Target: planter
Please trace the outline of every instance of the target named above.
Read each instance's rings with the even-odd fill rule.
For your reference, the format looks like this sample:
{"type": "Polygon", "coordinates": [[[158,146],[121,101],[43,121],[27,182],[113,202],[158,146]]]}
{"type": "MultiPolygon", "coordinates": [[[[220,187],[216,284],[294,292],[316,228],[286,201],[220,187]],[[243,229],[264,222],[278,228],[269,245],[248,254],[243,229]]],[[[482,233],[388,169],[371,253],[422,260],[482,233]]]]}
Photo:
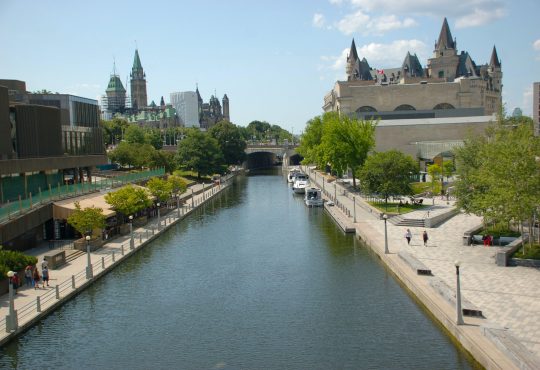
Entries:
{"type": "MultiPolygon", "coordinates": [[[[90,251],[92,252],[102,247],[105,242],[100,238],[96,238],[89,241],[90,247],[90,251]]],[[[74,248],[77,250],[83,251],[85,252],[87,248],[86,245],[86,240],[81,238],[81,239],[76,240],[74,243],[74,248]]]]}

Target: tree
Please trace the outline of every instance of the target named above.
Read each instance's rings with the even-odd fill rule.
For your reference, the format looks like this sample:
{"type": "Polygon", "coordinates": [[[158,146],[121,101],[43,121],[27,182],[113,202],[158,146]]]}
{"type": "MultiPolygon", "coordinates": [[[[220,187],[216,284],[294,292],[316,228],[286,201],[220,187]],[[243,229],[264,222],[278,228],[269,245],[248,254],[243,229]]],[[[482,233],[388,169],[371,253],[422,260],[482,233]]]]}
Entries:
{"type": "Polygon", "coordinates": [[[136,161],[135,155],[136,157],[135,149],[133,145],[126,142],[121,142],[116,148],[108,153],[108,156],[112,163],[113,162],[118,163],[122,166],[134,166],[136,161]]]}
{"type": "Polygon", "coordinates": [[[451,177],[455,169],[453,161],[449,160],[445,160],[442,164],[442,175],[446,177],[448,182],[450,175],[451,177]]]}
{"type": "Polygon", "coordinates": [[[185,169],[195,171],[199,180],[203,176],[223,172],[224,159],[219,147],[218,141],[208,134],[195,129],[188,130],[187,137],[178,144],[178,161],[181,167],[185,169]]]}
{"type": "Polygon", "coordinates": [[[157,201],[163,202],[170,198],[172,191],[172,183],[157,177],[154,177],[147,182],[146,187],[151,191],[149,192],[159,200],[157,201]]]}
{"type": "Polygon", "coordinates": [[[353,180],[353,186],[356,186],[356,172],[364,163],[369,153],[375,145],[375,128],[377,123],[370,120],[366,121],[351,118],[345,115],[341,115],[336,112],[328,112],[323,115],[323,128],[322,145],[323,157],[340,176],[346,169],[351,169],[353,180]]]}
{"type": "Polygon", "coordinates": [[[169,176],[167,180],[170,184],[172,192],[172,193],[176,194],[180,194],[184,193],[187,189],[187,184],[185,180],[178,176],[172,175],[170,176],[169,176]]]}
{"type": "Polygon", "coordinates": [[[101,126],[104,132],[105,143],[109,145],[115,145],[121,141],[125,130],[130,124],[124,119],[115,116],[112,120],[108,121],[104,120],[100,121],[101,126]]]}
{"type": "Polygon", "coordinates": [[[106,218],[101,208],[93,207],[89,207],[82,209],[79,202],[75,202],[75,211],[68,217],[67,222],[72,226],[82,235],[88,234],[89,235],[96,229],[102,229],[105,225],[106,218]]]}
{"type": "Polygon", "coordinates": [[[376,153],[368,157],[359,173],[359,178],[364,191],[381,195],[385,200],[387,206],[389,196],[404,195],[409,195],[413,193],[410,184],[412,176],[418,174],[418,165],[412,157],[395,150],[376,153]]]}
{"type": "Polygon", "coordinates": [[[326,164],[324,157],[324,151],[322,146],[323,128],[324,123],[323,122],[322,116],[317,116],[307,122],[306,128],[300,140],[300,144],[296,150],[304,158],[302,162],[304,164],[315,164],[320,168],[324,168],[326,164]]]}
{"type": "Polygon", "coordinates": [[[508,222],[513,220],[522,225],[526,219],[530,226],[535,213],[540,202],[540,163],[537,159],[540,155],[540,138],[534,135],[534,127],[529,117],[520,117],[505,118],[501,113],[496,123],[486,130],[486,137],[467,139],[463,147],[458,149],[456,155],[458,181],[456,183],[456,195],[458,199],[458,206],[468,212],[484,216],[485,222],[508,222]]]}
{"type": "Polygon", "coordinates": [[[134,143],[143,144],[147,143],[145,136],[145,132],[142,128],[135,124],[130,124],[125,131],[124,136],[124,140],[129,143],[134,143]]]}
{"type": "Polygon", "coordinates": [[[162,149],[163,145],[163,142],[160,131],[156,129],[150,129],[146,131],[144,135],[144,139],[145,143],[152,145],[156,150],[162,149]]]}
{"type": "Polygon", "coordinates": [[[437,185],[440,180],[441,182],[442,176],[442,171],[441,167],[437,164],[432,164],[427,167],[427,171],[431,178],[431,188],[433,196],[438,192],[437,185]]]}
{"type": "Polygon", "coordinates": [[[171,173],[177,169],[177,163],[175,153],[173,152],[162,150],[155,150],[152,156],[148,162],[148,167],[152,168],[156,168],[163,167],[167,173],[171,173]]]}
{"type": "Polygon", "coordinates": [[[225,163],[229,165],[234,164],[240,164],[244,161],[246,156],[245,151],[247,145],[245,140],[241,136],[240,132],[235,125],[227,121],[221,121],[214,126],[208,131],[211,136],[216,139],[223,154],[225,163]]]}
{"type": "Polygon", "coordinates": [[[151,206],[153,201],[149,198],[146,190],[140,187],[136,187],[132,185],[127,185],[114,192],[106,193],[105,198],[106,202],[112,206],[116,211],[126,216],[133,215],[151,206]]]}

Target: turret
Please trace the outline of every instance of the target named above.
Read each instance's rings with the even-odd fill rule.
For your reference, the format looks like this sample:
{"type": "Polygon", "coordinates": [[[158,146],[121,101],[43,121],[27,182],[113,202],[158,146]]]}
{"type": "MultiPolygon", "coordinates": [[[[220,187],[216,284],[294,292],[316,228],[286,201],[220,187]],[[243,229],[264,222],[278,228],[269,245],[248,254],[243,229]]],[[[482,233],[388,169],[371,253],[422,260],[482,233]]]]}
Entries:
{"type": "Polygon", "coordinates": [[[229,100],[226,94],[223,97],[222,101],[223,107],[223,119],[230,122],[229,105],[229,100]]]}
{"type": "Polygon", "coordinates": [[[136,48],[135,52],[132,70],[130,75],[131,79],[131,92],[132,108],[135,110],[146,107],[147,103],[146,76],[141,63],[138,51],[136,48]]]}

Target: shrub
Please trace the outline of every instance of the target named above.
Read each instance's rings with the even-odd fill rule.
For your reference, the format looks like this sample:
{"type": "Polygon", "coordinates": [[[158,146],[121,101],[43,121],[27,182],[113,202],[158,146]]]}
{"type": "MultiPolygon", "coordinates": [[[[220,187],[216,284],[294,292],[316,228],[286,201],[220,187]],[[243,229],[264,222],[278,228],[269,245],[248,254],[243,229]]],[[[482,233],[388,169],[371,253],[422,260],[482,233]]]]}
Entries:
{"type": "Polygon", "coordinates": [[[33,256],[26,255],[18,251],[0,250],[0,273],[2,277],[6,277],[7,272],[11,270],[16,272],[23,270],[26,266],[31,265],[35,265],[37,262],[37,258],[33,256]]]}

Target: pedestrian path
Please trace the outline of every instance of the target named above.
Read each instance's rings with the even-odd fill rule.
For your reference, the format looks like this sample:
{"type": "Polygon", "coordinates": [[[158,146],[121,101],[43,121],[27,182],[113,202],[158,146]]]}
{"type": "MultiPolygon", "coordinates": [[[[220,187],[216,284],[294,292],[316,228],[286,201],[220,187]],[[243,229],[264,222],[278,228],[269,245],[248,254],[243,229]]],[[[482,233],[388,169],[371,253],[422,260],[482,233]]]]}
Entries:
{"type": "MultiPolygon", "coordinates": [[[[540,279],[540,269],[524,267],[498,267],[495,262],[495,257],[498,247],[469,246],[462,245],[464,232],[482,223],[482,219],[476,216],[459,213],[437,227],[427,229],[415,227],[394,226],[388,221],[386,225],[388,241],[389,255],[384,255],[384,240],[385,224],[379,215],[353,204],[352,197],[343,184],[333,182],[324,186],[330,187],[329,196],[343,207],[331,207],[335,217],[341,217],[344,223],[348,222],[356,225],[357,233],[362,238],[368,241],[386,263],[393,266],[404,263],[397,258],[399,251],[406,251],[429,268],[435,277],[442,279],[455,293],[456,277],[455,261],[460,260],[461,293],[463,297],[481,309],[485,318],[481,319],[465,317],[465,324],[475,327],[478,333],[470,332],[471,337],[480,344],[490,330],[499,332],[499,337],[509,335],[506,341],[516,340],[517,346],[532,355],[529,359],[533,363],[533,367],[523,365],[523,368],[540,368],[540,279]],[[413,236],[410,246],[406,243],[405,232],[409,227],[413,236]],[[422,233],[425,229],[428,233],[429,237],[427,248],[423,246],[422,233]],[[357,215],[355,224],[352,213],[353,207],[357,215]]],[[[452,201],[436,198],[432,210],[437,213],[444,212],[454,205],[452,201]]],[[[422,285],[426,278],[412,275],[411,280],[417,287],[422,285]]],[[[416,211],[406,217],[424,217],[425,211],[416,211]]],[[[317,181],[319,187],[322,177],[320,173],[316,176],[312,174],[312,181],[317,181]]],[[[508,357],[514,356],[511,349],[500,349],[508,357]]],[[[426,285],[425,290],[429,294],[436,294],[426,285]]],[[[439,320],[444,323],[445,318],[436,314],[439,320]]],[[[500,339],[485,343],[491,346],[500,339]]],[[[460,327],[458,332],[463,333],[463,327],[460,327]]],[[[463,343],[464,339],[454,335],[463,343]]],[[[506,342],[506,347],[514,346],[506,342]]],[[[446,301],[440,304],[449,306],[446,301]]],[[[505,347],[499,343],[498,348],[505,347]]],[[[407,277],[397,275],[402,279],[407,277]]]]}
{"type": "MultiPolygon", "coordinates": [[[[97,279],[158,236],[160,232],[170,227],[190,213],[199,206],[217,194],[231,183],[224,180],[221,185],[197,184],[191,187],[182,196],[183,204],[178,208],[173,209],[159,219],[153,217],[146,225],[133,229],[133,250],[131,246],[131,234],[120,236],[110,240],[102,247],[90,254],[93,275],[93,279],[88,279],[86,274],[88,253],[86,253],[58,268],[50,271],[50,277],[49,286],[43,287],[41,283],[38,288],[22,286],[14,296],[14,305],[17,330],[9,330],[8,316],[10,311],[10,299],[9,294],[0,295],[0,344],[3,344],[41,319],[52,312],[57,306],[62,304],[97,279]]],[[[45,244],[24,252],[38,258],[38,267],[46,254],[51,254],[52,250],[45,244]]],[[[232,177],[228,177],[229,182],[232,177]]]]}

